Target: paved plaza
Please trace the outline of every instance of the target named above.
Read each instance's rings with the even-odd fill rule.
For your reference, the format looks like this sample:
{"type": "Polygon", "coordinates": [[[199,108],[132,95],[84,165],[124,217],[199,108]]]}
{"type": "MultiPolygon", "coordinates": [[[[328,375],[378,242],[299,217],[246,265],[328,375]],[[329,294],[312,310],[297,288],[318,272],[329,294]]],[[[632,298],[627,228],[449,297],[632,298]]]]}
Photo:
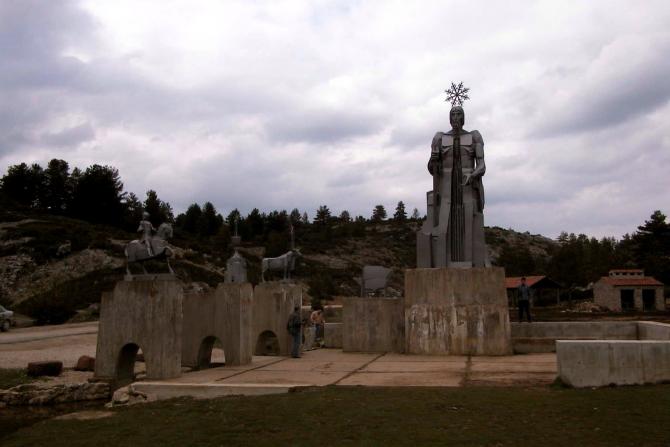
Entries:
{"type": "MultiPolygon", "coordinates": [[[[556,355],[552,353],[505,356],[442,356],[366,353],[347,353],[337,349],[318,349],[304,352],[301,359],[269,356],[254,356],[251,364],[240,366],[222,366],[185,373],[179,378],[160,381],[137,381],[137,389],[167,397],[186,395],[197,397],[210,397],[233,394],[265,394],[271,392],[285,392],[295,387],[336,385],[365,386],[442,386],[449,387],[472,386],[524,386],[545,385],[551,383],[557,375],[556,355]]],[[[29,361],[62,360],[66,368],[72,368],[80,355],[95,355],[96,325],[91,323],[62,327],[57,331],[50,328],[26,328],[3,334],[0,344],[0,357],[5,367],[24,367],[29,361]]],[[[222,362],[221,351],[214,350],[212,362],[222,362]]],[[[145,365],[138,361],[136,371],[142,373],[145,365]]],[[[77,375],[76,380],[83,380],[77,375]]]]}

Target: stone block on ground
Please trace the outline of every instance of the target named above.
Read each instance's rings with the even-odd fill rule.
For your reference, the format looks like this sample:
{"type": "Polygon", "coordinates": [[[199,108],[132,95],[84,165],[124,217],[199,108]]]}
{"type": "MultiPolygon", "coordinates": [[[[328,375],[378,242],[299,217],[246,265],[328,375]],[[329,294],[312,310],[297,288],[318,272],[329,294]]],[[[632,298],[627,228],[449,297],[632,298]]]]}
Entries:
{"type": "Polygon", "coordinates": [[[32,362],[28,364],[27,369],[27,375],[31,377],[52,376],[59,376],[63,369],[63,363],[60,361],[42,361],[40,362],[32,362]]]}
{"type": "Polygon", "coordinates": [[[74,368],[75,371],[95,371],[95,358],[87,355],[82,355],[78,360],[74,368]]]}
{"type": "Polygon", "coordinates": [[[556,344],[559,376],[564,383],[576,387],[592,387],[614,385],[627,385],[651,383],[659,383],[670,381],[670,341],[626,340],[558,340],[556,344]]]}

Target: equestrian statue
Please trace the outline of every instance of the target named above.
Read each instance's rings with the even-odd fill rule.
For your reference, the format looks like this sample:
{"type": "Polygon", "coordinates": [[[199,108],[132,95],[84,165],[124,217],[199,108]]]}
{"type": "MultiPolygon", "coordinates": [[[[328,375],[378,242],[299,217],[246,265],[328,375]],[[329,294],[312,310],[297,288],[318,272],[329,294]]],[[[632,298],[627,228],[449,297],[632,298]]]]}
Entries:
{"type": "Polygon", "coordinates": [[[126,266],[126,271],[129,276],[133,276],[130,270],[130,264],[139,263],[144,273],[148,273],[144,266],[144,262],[152,260],[160,260],[165,259],[170,273],[175,274],[170,264],[169,260],[173,253],[167,242],[173,235],[173,230],[171,224],[166,222],[160,224],[157,230],[155,229],[149,219],[150,217],[149,213],[143,211],[143,219],[140,223],[137,231],[142,234],[139,240],[133,240],[126,245],[125,249],[125,253],[127,261],[126,266]]]}

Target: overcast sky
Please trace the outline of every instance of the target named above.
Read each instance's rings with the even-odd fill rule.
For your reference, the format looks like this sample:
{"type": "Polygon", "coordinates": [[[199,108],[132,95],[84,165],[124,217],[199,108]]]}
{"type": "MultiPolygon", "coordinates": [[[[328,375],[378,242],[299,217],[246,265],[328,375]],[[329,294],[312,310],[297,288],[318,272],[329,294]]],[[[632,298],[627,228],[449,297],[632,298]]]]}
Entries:
{"type": "Polygon", "coordinates": [[[313,217],[318,204],[367,216],[378,202],[392,211],[399,199],[425,213],[425,192],[433,186],[426,165],[434,132],[449,129],[444,90],[453,82],[464,81],[472,99],[465,104],[466,130],[478,129],[484,138],[487,169],[485,223],[555,237],[562,231],[617,237],[635,230],[656,208],[670,214],[670,1],[648,1],[381,1],[110,1],[1,0],[0,15],[0,171],[22,161],[44,164],[57,157],[83,168],[94,163],[117,166],[127,189],[141,196],[151,187],[178,212],[194,202],[212,201],[220,212],[300,208],[313,217]]]}

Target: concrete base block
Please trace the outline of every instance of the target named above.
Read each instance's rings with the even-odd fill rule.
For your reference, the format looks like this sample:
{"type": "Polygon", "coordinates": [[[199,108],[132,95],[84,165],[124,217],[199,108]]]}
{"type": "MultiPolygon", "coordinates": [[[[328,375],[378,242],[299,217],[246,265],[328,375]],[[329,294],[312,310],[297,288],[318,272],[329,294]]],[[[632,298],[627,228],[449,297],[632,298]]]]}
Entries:
{"type": "Polygon", "coordinates": [[[252,346],[256,355],[263,355],[276,348],[275,355],[289,356],[291,347],[291,338],[287,330],[288,319],[295,306],[302,306],[302,288],[298,285],[275,281],[259,283],[253,290],[252,312],[253,316],[252,329],[252,346]]]}
{"type": "Polygon", "coordinates": [[[342,333],[343,323],[325,323],[324,332],[324,344],[326,348],[342,348],[342,333]]]}
{"type": "Polygon", "coordinates": [[[596,340],[591,341],[559,340],[556,342],[559,376],[564,383],[576,387],[592,387],[614,385],[626,385],[650,383],[657,383],[670,380],[670,341],[596,340]]]}
{"type": "Polygon", "coordinates": [[[405,301],[404,305],[405,327],[405,349],[407,353],[416,354],[447,355],[510,355],[512,351],[507,297],[504,282],[504,269],[498,267],[462,269],[452,268],[414,269],[405,270],[405,301]]]}
{"type": "Polygon", "coordinates": [[[211,353],[214,343],[218,340],[223,347],[226,365],[241,365],[250,363],[252,356],[251,330],[252,316],[251,312],[253,289],[250,283],[220,283],[216,289],[199,292],[191,292],[184,295],[183,311],[182,365],[196,368],[207,367],[210,362],[211,353]]]}
{"type": "Polygon", "coordinates": [[[179,377],[181,373],[182,331],[182,312],[183,290],[181,283],[173,277],[167,279],[123,281],[117,283],[112,293],[103,294],[101,304],[95,367],[95,377],[100,380],[108,380],[115,386],[120,386],[130,383],[133,379],[136,354],[141,348],[146,364],[147,379],[163,379],[179,377]]]}
{"type": "Polygon", "coordinates": [[[370,298],[348,297],[343,299],[342,349],[346,352],[395,352],[400,353],[404,352],[405,337],[404,330],[404,313],[403,300],[398,298],[370,298]]]}

